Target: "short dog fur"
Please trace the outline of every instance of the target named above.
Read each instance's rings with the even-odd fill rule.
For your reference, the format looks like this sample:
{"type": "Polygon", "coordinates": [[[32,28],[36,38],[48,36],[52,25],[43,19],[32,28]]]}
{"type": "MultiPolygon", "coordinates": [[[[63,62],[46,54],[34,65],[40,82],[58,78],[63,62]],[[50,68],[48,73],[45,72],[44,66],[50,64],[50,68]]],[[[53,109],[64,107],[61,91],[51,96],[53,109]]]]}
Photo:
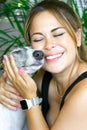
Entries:
{"type": "MultiPolygon", "coordinates": [[[[9,53],[12,54],[14,56],[15,62],[18,68],[24,68],[25,71],[32,77],[36,71],[40,69],[43,66],[44,62],[44,56],[42,51],[32,49],[31,47],[22,47],[24,48],[19,48],[15,49],[9,53]]],[[[22,111],[21,108],[17,108],[17,110],[15,111],[10,110],[5,107],[1,104],[0,105],[0,130],[28,130],[27,125],[27,121],[25,111],[22,111]]],[[[10,83],[9,81],[8,83],[10,83]]]]}

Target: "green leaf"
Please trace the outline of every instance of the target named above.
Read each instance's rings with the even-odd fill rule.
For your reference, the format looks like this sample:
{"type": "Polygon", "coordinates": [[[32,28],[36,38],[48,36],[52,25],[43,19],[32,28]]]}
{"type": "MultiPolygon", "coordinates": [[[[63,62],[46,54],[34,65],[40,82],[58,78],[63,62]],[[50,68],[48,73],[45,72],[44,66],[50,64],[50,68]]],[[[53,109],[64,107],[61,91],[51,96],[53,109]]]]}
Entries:
{"type": "MultiPolygon", "coordinates": [[[[3,8],[0,8],[0,16],[5,16],[7,18],[8,22],[9,25],[10,23],[11,28],[8,28],[4,30],[2,30],[4,29],[0,30],[0,48],[5,48],[5,49],[2,55],[6,54],[7,53],[11,50],[16,47],[20,47],[20,46],[22,47],[26,45],[24,38],[24,28],[23,28],[25,20],[26,20],[27,14],[31,9],[34,4],[37,4],[37,0],[34,0],[34,1],[33,5],[29,0],[12,0],[10,1],[9,1],[5,3],[3,8]],[[19,10],[21,12],[20,16],[16,16],[18,15],[14,12],[16,11],[19,10]],[[22,19],[21,23],[18,18],[21,17],[22,19]],[[14,35],[16,34],[13,32],[17,31],[18,33],[18,35],[14,35]]],[[[0,57],[1,59],[1,55],[0,57]]]]}

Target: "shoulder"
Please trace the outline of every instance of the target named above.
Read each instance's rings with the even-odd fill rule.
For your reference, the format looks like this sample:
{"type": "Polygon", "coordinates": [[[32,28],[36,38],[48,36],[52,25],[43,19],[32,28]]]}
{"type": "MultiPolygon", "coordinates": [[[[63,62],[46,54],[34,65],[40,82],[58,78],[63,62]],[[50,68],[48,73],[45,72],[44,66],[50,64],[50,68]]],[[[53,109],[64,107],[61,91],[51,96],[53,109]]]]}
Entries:
{"type": "Polygon", "coordinates": [[[69,95],[68,95],[64,104],[63,111],[65,108],[65,112],[66,111],[70,114],[71,112],[72,118],[76,118],[79,122],[79,117],[81,121],[82,120],[86,121],[87,119],[87,78],[86,78],[84,79],[77,84],[76,85],[72,90],[69,95]]]}
{"type": "Polygon", "coordinates": [[[68,104],[70,103],[70,105],[72,105],[76,107],[76,106],[79,107],[77,106],[81,107],[84,105],[86,108],[87,106],[87,78],[84,79],[77,84],[75,86],[70,93],[70,95],[69,93],[66,99],[65,104],[69,103],[68,104]],[[80,106],[80,105],[81,105],[82,106],[80,106]]]}
{"type": "Polygon", "coordinates": [[[74,98],[76,102],[76,99],[80,100],[78,99],[82,98],[82,94],[84,98],[85,94],[85,92],[87,97],[87,71],[83,72],[82,72],[79,76],[73,83],[70,87],[73,86],[73,90],[72,88],[71,90],[67,96],[66,101],[68,101],[70,99],[74,100],[74,98]]]}
{"type": "Polygon", "coordinates": [[[87,128],[87,78],[85,78],[85,79],[79,82],[72,90],[67,97],[65,101],[64,105],[61,110],[58,119],[57,117],[57,121],[55,127],[57,127],[58,123],[60,128],[60,129],[62,128],[66,129],[65,128],[68,130],[82,130],[82,129],[86,130],[87,128]],[[60,122],[60,125],[59,123],[60,122]]]}
{"type": "MultiPolygon", "coordinates": [[[[69,96],[69,98],[75,99],[75,102],[77,98],[77,100],[81,99],[80,100],[84,98],[87,98],[87,78],[84,79],[80,81],[80,82],[76,84],[74,88],[72,90],[69,96]]],[[[68,99],[68,98],[67,97],[67,99],[68,99]]]]}

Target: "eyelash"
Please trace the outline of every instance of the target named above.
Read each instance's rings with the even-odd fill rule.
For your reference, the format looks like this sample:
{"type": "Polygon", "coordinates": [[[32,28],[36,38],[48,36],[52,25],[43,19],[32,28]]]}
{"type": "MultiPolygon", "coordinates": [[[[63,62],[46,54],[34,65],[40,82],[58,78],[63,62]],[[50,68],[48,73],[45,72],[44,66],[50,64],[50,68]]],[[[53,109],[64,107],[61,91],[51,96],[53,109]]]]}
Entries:
{"type": "Polygon", "coordinates": [[[54,35],[54,37],[62,36],[65,32],[61,33],[57,35],[54,35]]]}
{"type": "Polygon", "coordinates": [[[33,42],[39,42],[43,40],[44,39],[39,39],[41,40],[33,40],[33,42]]]}
{"type": "MultiPolygon", "coordinates": [[[[62,36],[65,32],[61,33],[57,35],[54,35],[54,37],[62,36]]],[[[33,40],[33,42],[39,42],[43,40],[43,38],[39,40],[33,40]]]]}

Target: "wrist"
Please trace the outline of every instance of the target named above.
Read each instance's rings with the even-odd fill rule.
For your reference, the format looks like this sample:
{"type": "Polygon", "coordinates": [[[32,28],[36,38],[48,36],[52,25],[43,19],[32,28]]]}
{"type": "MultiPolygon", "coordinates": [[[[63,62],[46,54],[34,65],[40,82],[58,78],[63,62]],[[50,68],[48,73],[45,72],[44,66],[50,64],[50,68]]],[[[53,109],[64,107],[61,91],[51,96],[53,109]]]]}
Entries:
{"type": "Polygon", "coordinates": [[[21,106],[23,110],[29,110],[33,107],[37,105],[41,104],[42,100],[42,98],[36,97],[29,99],[24,99],[20,101],[21,106]]]}

